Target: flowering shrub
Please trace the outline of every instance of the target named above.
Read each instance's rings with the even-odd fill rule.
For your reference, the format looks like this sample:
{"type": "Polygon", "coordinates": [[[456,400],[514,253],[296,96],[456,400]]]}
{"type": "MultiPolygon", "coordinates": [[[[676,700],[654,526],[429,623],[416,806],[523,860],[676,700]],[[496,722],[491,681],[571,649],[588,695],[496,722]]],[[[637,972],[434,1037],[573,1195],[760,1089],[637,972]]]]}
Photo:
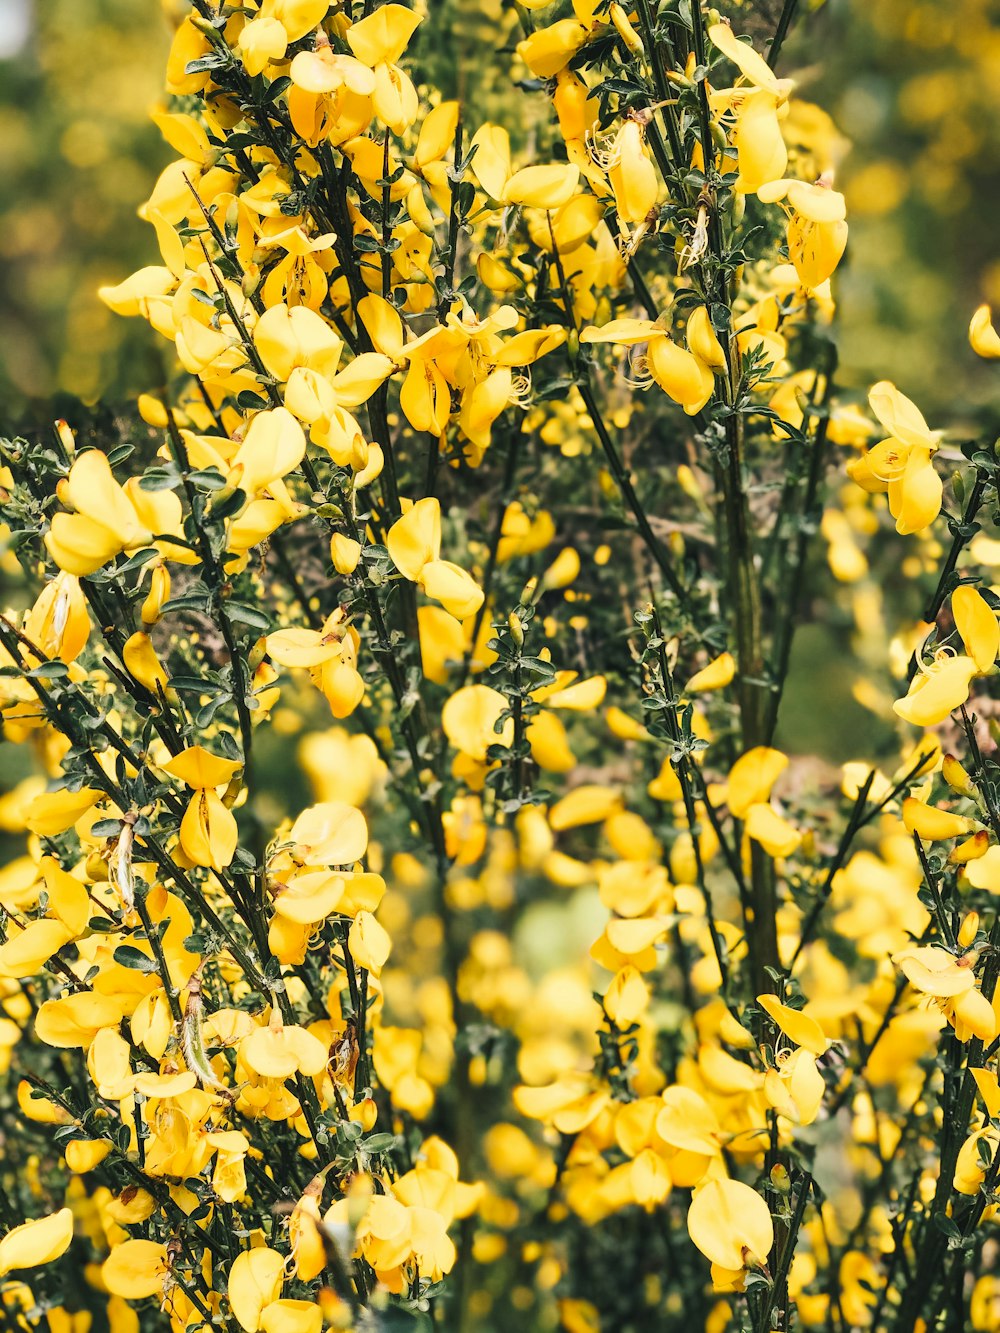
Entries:
{"type": "MultiPolygon", "coordinates": [[[[179,15],[157,125],[176,154],[143,207],[161,257],[101,295],[175,345],[169,385],[152,387],[119,437],[3,441],[3,521],[30,594],[0,618],[3,730],[38,766],[3,802],[4,826],[28,832],[24,851],[0,871],[4,1310],[12,1327],[222,1328],[268,1333],[409,1327],[598,1329],[997,1328],[1000,1285],[990,1273],[999,1166],[1000,795],[989,691],[1000,643],[991,522],[999,467],[990,444],[951,444],[891,382],[875,383],[865,408],[837,389],[832,282],[849,234],[834,174],[841,141],[821,108],[801,101],[781,59],[794,2],[765,31],[760,14],[708,12],[696,1],[518,9],[517,73],[523,95],[551,109],[548,137],[532,145],[419,81],[435,21],[405,6],[278,0],[237,8],[197,0],[179,15]],[[838,782],[778,738],[797,625],[808,614],[853,620],[858,660],[873,664],[855,692],[880,720],[870,758],[846,764],[838,782]],[[881,605],[879,563],[893,561],[928,599],[921,618],[881,605]]],[[[1000,340],[983,308],[969,329],[974,352],[997,358],[1000,340]]]]}

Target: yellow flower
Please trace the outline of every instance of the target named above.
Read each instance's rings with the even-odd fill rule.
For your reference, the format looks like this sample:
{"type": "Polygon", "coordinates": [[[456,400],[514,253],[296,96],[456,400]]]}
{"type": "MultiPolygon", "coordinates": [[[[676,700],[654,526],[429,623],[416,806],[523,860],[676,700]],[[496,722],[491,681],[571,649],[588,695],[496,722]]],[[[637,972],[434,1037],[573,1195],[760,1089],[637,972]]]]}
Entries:
{"type": "Polygon", "coordinates": [[[833,274],[846,248],[848,233],[844,195],[830,188],[825,179],[813,184],[795,180],[775,180],[762,185],[757,192],[763,202],[783,202],[788,215],[787,236],[789,255],[802,286],[811,292],[822,286],[833,274]]]}
{"type": "Polygon", "coordinates": [[[972,348],[978,355],[986,359],[1000,359],[1000,337],[993,326],[990,307],[982,304],[974,313],[969,328],[969,341],[972,348]]]}
{"type": "Polygon", "coordinates": [[[737,67],[746,84],[733,88],[714,91],[711,95],[712,110],[734,112],[736,119],[735,139],[739,168],[738,188],[747,193],[757,191],[767,183],[782,178],[789,159],[779,123],[793,85],[790,80],[778,79],[765,61],[749,43],[740,41],[727,23],[717,23],[708,27],[708,36],[714,46],[737,67]]]}
{"type": "MultiPolygon", "coordinates": [[[[107,456],[93,448],[79,456],[71,468],[68,479],[60,488],[60,499],[75,512],[54,514],[44,540],[47,550],[58,566],[67,573],[80,576],[91,574],[123,551],[136,549],[152,544],[153,534],[141,520],[131,499],[113,476],[107,456]]],[[[175,496],[170,496],[176,507],[179,515],[180,505],[175,496]]]]}
{"type": "Polygon", "coordinates": [[[740,1182],[728,1178],[708,1181],[694,1192],[686,1223],[691,1239],[697,1248],[715,1265],[727,1270],[740,1270],[750,1263],[765,1264],[774,1241],[773,1223],[767,1205],[758,1193],[740,1182]]]}
{"type": "Polygon", "coordinates": [[[943,485],[933,466],[932,457],[938,446],[939,432],[931,432],[917,407],[888,381],[881,381],[870,390],[869,401],[872,411],[889,436],[848,465],[848,472],[857,483],[872,491],[883,490],[887,492],[890,511],[896,522],[897,531],[904,535],[921,531],[935,519],[940,511],[943,485]]]}
{"type": "Polygon", "coordinates": [[[128,1239],[114,1246],[101,1268],[101,1277],[107,1290],[111,1293],[129,1300],[139,1300],[163,1293],[168,1271],[166,1246],[155,1242],[141,1239],[128,1239]]]}
{"type": "Polygon", "coordinates": [[[351,925],[348,936],[348,946],[357,964],[378,976],[388,958],[391,947],[390,937],[386,931],[370,912],[361,911],[356,916],[351,925]]]}
{"type": "Polygon", "coordinates": [[[468,573],[453,563],[440,559],[441,537],[441,521],[440,504],[436,497],[428,497],[411,505],[391,527],[386,539],[386,546],[396,567],[405,578],[420,585],[429,597],[440,602],[450,614],[461,620],[473,615],[483,603],[483,592],[468,573]]]}
{"type": "Polygon", "coordinates": [[[953,655],[943,648],[929,665],[921,662],[905,698],[896,701],[893,707],[898,716],[918,726],[933,726],[942,722],[968,699],[970,682],[974,676],[992,670],[1000,648],[1000,623],[995,612],[975,588],[963,584],[954,590],[952,597],[953,617],[965,650],[964,654],[953,655]]]}
{"type": "Polygon", "coordinates": [[[24,1223],[11,1229],[0,1240],[0,1278],[14,1270],[41,1266],[57,1259],[68,1249],[73,1235],[73,1214],[69,1208],[64,1208],[54,1214],[24,1223]]]}
{"type": "Polygon", "coordinates": [[[637,372],[641,376],[646,375],[689,415],[695,415],[703,409],[714,393],[715,383],[712,368],[692,351],[680,347],[659,324],[648,320],[626,318],[613,320],[601,327],[588,327],[581,332],[580,341],[587,344],[610,343],[635,348],[645,344],[644,369],[637,372]]]}
{"type": "Polygon", "coordinates": [[[228,1300],[233,1316],[245,1333],[256,1333],[262,1326],[262,1316],[265,1309],[280,1296],[284,1278],[284,1257],[270,1247],[261,1247],[240,1253],[230,1267],[227,1288],[228,1300]]]}

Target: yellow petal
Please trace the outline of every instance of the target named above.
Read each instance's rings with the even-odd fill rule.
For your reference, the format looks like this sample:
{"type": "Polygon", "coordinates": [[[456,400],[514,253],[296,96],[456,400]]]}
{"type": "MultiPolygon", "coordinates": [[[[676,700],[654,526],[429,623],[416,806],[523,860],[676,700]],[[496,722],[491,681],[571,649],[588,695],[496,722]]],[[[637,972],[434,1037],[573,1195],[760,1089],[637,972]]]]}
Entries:
{"type": "Polygon", "coordinates": [[[402,5],[390,3],[379,7],[373,14],[350,27],[347,31],[347,40],[355,56],[363,63],[371,68],[383,63],[396,64],[406,49],[413,33],[422,20],[418,14],[402,5]]]}
{"type": "Polygon", "coordinates": [[[484,595],[482,590],[469,573],[452,562],[433,558],[423,566],[420,577],[420,583],[427,595],[442,604],[446,611],[459,620],[463,620],[473,615],[483,603],[484,595]]]}
{"type": "Polygon", "coordinates": [[[505,203],[540,208],[550,212],[558,209],[572,197],[579,180],[579,168],[572,164],[554,164],[526,167],[517,172],[508,180],[503,198],[505,203]]]}
{"type": "Polygon", "coordinates": [[[818,1056],[824,1054],[829,1044],[818,1022],[801,1011],[782,1004],[774,995],[762,995],[757,997],[757,1003],[772,1019],[781,1031],[797,1046],[805,1048],[818,1056]]]}
{"type": "Polygon", "coordinates": [[[110,1293],[130,1300],[138,1300],[161,1294],[164,1288],[167,1272],[166,1246],[149,1240],[129,1239],[114,1247],[101,1268],[101,1276],[105,1286],[110,1293]]]}
{"type": "Polygon", "coordinates": [[[499,733],[494,728],[501,714],[508,706],[505,696],[487,686],[473,685],[462,688],[449,698],[442,711],[442,725],[451,746],[479,762],[485,762],[487,749],[493,745],[510,745],[513,738],[513,721],[508,717],[499,733]]]}
{"type": "Polygon", "coordinates": [[[1000,337],[992,323],[990,306],[982,305],[975,312],[970,323],[969,332],[969,342],[976,354],[987,359],[1000,359],[1000,337]]]}
{"type": "Polygon", "coordinates": [[[245,1333],[256,1333],[260,1327],[263,1310],[280,1296],[284,1275],[284,1257],[267,1246],[243,1252],[237,1256],[230,1269],[228,1279],[228,1298],[233,1315],[245,1333]]]}
{"type": "Polygon", "coordinates": [[[714,377],[712,371],[687,350],[681,347],[665,336],[651,338],[647,348],[647,364],[651,375],[663,392],[692,415],[703,408],[714,392],[714,377]]]}
{"type": "Polygon", "coordinates": [[[727,1269],[742,1269],[750,1257],[765,1263],[774,1241],[773,1224],[766,1202],[754,1190],[738,1181],[727,1179],[711,1180],[695,1192],[688,1212],[687,1225],[692,1242],[711,1262],[727,1269]]]}
{"type": "Polygon", "coordinates": [[[402,321],[396,307],[378,295],[370,294],[360,300],[358,304],[358,314],[375,348],[389,358],[397,361],[402,355],[405,341],[402,321]]]}
{"type": "Polygon", "coordinates": [[[972,585],[962,584],[952,593],[952,609],[956,626],[965,646],[967,654],[973,658],[979,671],[986,672],[995,664],[1000,648],[1000,625],[996,614],[980,593],[972,585]]]}
{"type": "Polygon", "coordinates": [[[297,468],[305,456],[306,442],[301,425],[286,408],[280,408],[258,413],[252,421],[245,438],[232,460],[229,474],[233,483],[251,497],[297,468]]]}
{"type": "Polygon", "coordinates": [[[69,1208],[63,1208],[54,1214],[27,1222],[13,1228],[0,1241],[0,1277],[14,1270],[37,1267],[59,1258],[68,1248],[73,1236],[73,1214],[69,1208]]]}
{"type": "Polygon", "coordinates": [[[180,831],[181,847],[193,864],[219,871],[225,869],[232,861],[238,845],[238,828],[235,817],[213,789],[198,789],[193,794],[181,822],[180,831]]]}
{"type": "Polygon", "coordinates": [[[788,759],[784,754],[773,748],[758,746],[748,751],[735,762],[728,776],[727,799],[730,811],[737,818],[743,818],[752,804],[768,800],[776,780],[788,766],[788,759]]]}
{"type": "Polygon", "coordinates": [[[935,662],[931,668],[916,674],[905,698],[895,701],[893,708],[897,715],[915,725],[923,727],[937,726],[968,699],[970,682],[977,669],[973,659],[966,656],[957,656],[935,662]]]}
{"type": "Polygon", "coordinates": [[[904,826],[910,834],[916,833],[924,840],[939,840],[960,837],[971,831],[975,826],[974,820],[923,803],[918,798],[910,796],[904,800],[902,808],[904,826]]]}
{"type": "Polygon", "coordinates": [[[295,845],[294,853],[297,859],[307,865],[320,866],[352,865],[364,855],[368,842],[368,830],[363,814],[355,808],[343,802],[333,801],[314,805],[300,814],[293,825],[289,837],[295,845]]]}
{"type": "Polygon", "coordinates": [[[262,1309],[259,1326],[263,1333],[320,1333],[323,1325],[323,1308],[317,1301],[286,1298],[274,1301],[262,1309]]]}
{"type": "Polygon", "coordinates": [[[242,766],[238,761],[230,760],[213,754],[199,744],[187,748],[162,766],[164,771],[179,779],[191,788],[215,788],[227,784],[242,766]]]}
{"type": "Polygon", "coordinates": [[[931,450],[927,448],[914,448],[910,451],[901,479],[889,483],[888,492],[889,510],[896,519],[896,530],[902,536],[922,531],[933,522],[940,512],[943,494],[943,484],[931,461],[931,450]]]}
{"type": "Polygon", "coordinates": [[[31,922],[22,930],[9,928],[7,941],[0,946],[0,976],[10,978],[26,978],[32,976],[61,948],[73,938],[73,933],[60,921],[52,919],[44,919],[31,922]]]}
{"type": "Polygon", "coordinates": [[[74,792],[66,790],[41,794],[34,798],[29,805],[25,821],[27,828],[42,837],[52,837],[69,829],[103,797],[104,793],[97,789],[84,787],[74,792]]]}
{"type": "Polygon", "coordinates": [[[715,372],[725,372],[728,367],[727,358],[717,335],[711,324],[707,307],[699,305],[689,316],[686,331],[686,338],[689,350],[702,362],[715,372]]]}
{"type": "Polygon", "coordinates": [[[40,1041],[50,1046],[65,1049],[90,1046],[97,1032],[105,1027],[118,1024],[123,1016],[124,1005],[117,999],[94,992],[79,992],[58,999],[45,1001],[40,1007],[35,1020],[35,1031],[40,1041]]]}
{"type": "Polygon", "coordinates": [[[904,395],[890,381],[880,381],[869,391],[869,404],[876,417],[888,433],[905,444],[915,447],[924,447],[935,442],[935,437],[930,431],[925,419],[913,402],[904,395]]]}
{"type": "Polygon", "coordinates": [[[735,661],[730,653],[724,652],[690,678],[685,688],[686,693],[706,692],[722,688],[730,684],[735,675],[735,661]]]}
{"type": "Polygon", "coordinates": [[[746,832],[750,838],[760,843],[769,856],[778,858],[791,856],[801,843],[803,837],[792,824],[783,818],[768,804],[760,802],[752,805],[746,814],[746,832]]]}
{"type": "Polygon", "coordinates": [[[552,79],[564,68],[583,45],[588,35],[588,26],[574,19],[564,19],[538,29],[517,45],[517,53],[535,76],[545,79],[552,79]]]}
{"type": "Polygon", "coordinates": [[[502,200],[511,172],[509,136],[506,129],[485,123],[477,132],[470,147],[475,148],[471,169],[482,187],[492,199],[502,200]]]}
{"type": "Polygon", "coordinates": [[[618,789],[597,784],[584,784],[575,788],[553,806],[549,814],[550,827],[557,831],[601,822],[621,808],[622,797],[618,789]]]}
{"type": "Polygon", "coordinates": [[[378,976],[388,958],[391,948],[391,941],[388,933],[370,912],[362,911],[356,916],[350,928],[348,939],[349,948],[356,962],[378,976]]]}
{"type": "Polygon", "coordinates": [[[758,87],[777,91],[779,86],[777,78],[763,57],[757,53],[749,43],[740,41],[728,23],[720,23],[711,24],[708,30],[708,36],[715,47],[734,64],[751,83],[758,87]]]}
{"type": "Polygon", "coordinates": [[[328,641],[317,631],[305,628],[295,627],[274,632],[267,636],[267,652],[274,662],[287,667],[301,669],[313,669],[341,656],[342,648],[341,643],[332,638],[328,641]]]}
{"type": "Polygon", "coordinates": [[[434,497],[428,497],[417,502],[393,524],[387,535],[386,545],[393,562],[403,576],[413,582],[418,581],[425,565],[439,558],[441,541],[441,518],[439,501],[434,497]]]}

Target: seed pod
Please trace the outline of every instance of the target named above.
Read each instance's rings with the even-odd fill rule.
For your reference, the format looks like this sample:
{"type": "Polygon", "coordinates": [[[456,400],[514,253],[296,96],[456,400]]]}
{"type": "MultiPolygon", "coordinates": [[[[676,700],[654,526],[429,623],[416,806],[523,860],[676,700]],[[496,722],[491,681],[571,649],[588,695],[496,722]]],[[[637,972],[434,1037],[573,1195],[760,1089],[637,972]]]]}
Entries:
{"type": "Polygon", "coordinates": [[[181,1033],[182,1048],[187,1066],[203,1086],[212,1088],[231,1100],[235,1100],[236,1092],[218,1079],[207,1057],[202,1029],[203,1007],[203,993],[201,975],[203,964],[199,966],[189,980],[181,1033]]]}

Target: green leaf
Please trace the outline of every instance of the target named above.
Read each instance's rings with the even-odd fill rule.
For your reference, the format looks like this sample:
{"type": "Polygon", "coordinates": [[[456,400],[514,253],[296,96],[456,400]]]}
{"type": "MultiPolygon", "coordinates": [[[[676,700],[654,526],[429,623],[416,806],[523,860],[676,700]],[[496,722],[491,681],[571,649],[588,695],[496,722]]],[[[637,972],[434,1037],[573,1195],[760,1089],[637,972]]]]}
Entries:
{"type": "Polygon", "coordinates": [[[271,622],[269,617],[258,609],[241,602],[229,601],[225,603],[227,615],[231,621],[245,624],[264,633],[269,630],[271,622]]]}
{"type": "Polygon", "coordinates": [[[205,613],[208,609],[208,595],[206,591],[198,593],[189,593],[170,599],[161,606],[161,613],[165,615],[177,611],[195,611],[205,613]]]}
{"type": "Polygon", "coordinates": [[[152,958],[133,946],[127,945],[120,945],[115,951],[113,956],[115,961],[125,968],[148,974],[156,973],[157,969],[156,961],[152,958]]]}
{"type": "Polygon", "coordinates": [[[153,467],[146,470],[139,478],[139,487],[145,491],[154,492],[164,490],[172,490],[179,486],[182,480],[179,471],[175,465],[170,464],[164,467],[153,467]]]}

